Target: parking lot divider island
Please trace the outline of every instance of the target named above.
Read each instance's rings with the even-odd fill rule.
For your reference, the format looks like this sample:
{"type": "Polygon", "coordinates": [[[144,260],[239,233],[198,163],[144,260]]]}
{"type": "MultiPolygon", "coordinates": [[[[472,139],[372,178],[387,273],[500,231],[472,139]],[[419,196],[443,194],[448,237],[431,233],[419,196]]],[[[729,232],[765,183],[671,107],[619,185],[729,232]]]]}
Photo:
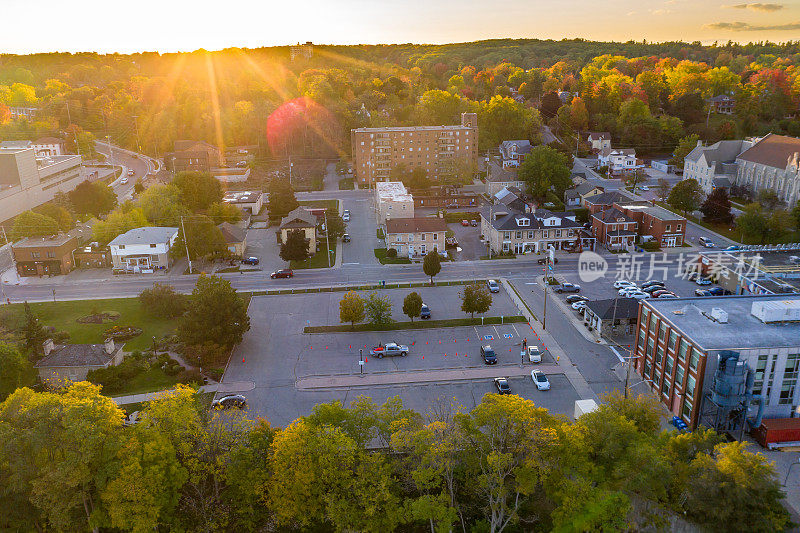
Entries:
{"type": "Polygon", "coordinates": [[[306,326],[303,332],[307,334],[320,333],[351,332],[386,331],[420,329],[473,326],[518,323],[524,323],[528,320],[522,315],[512,315],[510,316],[499,316],[436,320],[425,320],[394,322],[387,324],[375,324],[365,323],[352,326],[348,324],[316,326],[306,326]]]}

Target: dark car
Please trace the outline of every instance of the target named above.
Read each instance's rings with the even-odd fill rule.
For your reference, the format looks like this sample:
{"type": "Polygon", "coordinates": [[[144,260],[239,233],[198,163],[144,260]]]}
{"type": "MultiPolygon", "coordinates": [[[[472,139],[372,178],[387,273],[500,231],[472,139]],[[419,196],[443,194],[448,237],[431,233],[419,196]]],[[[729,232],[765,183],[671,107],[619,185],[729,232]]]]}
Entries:
{"type": "Polygon", "coordinates": [[[497,363],[497,357],[494,351],[490,345],[485,345],[480,347],[480,353],[483,359],[485,364],[492,365],[497,363]]]}
{"type": "Polygon", "coordinates": [[[494,378],[494,382],[496,389],[497,387],[498,394],[511,394],[511,390],[507,378],[503,377],[494,378]]]}
{"type": "Polygon", "coordinates": [[[293,273],[292,269],[282,269],[271,273],[270,277],[273,279],[280,278],[291,278],[293,277],[293,273]]]}
{"type": "MultiPolygon", "coordinates": [[[[543,258],[539,258],[537,261],[538,264],[545,264],[548,262],[548,258],[546,257],[541,257],[543,258]]],[[[558,262],[558,258],[554,258],[554,264],[557,264],[558,262]]]]}
{"type": "Polygon", "coordinates": [[[431,312],[429,307],[425,304],[423,304],[421,308],[420,314],[420,318],[423,319],[430,319],[431,317],[431,312]]]}
{"type": "Polygon", "coordinates": [[[346,233],[342,235],[342,241],[346,243],[347,243],[351,242],[351,238],[349,234],[346,233]]]}
{"type": "Polygon", "coordinates": [[[472,221],[471,219],[470,225],[473,227],[477,227],[478,225],[478,221],[474,219],[472,221]]]}
{"type": "Polygon", "coordinates": [[[706,289],[701,289],[699,288],[695,290],[695,295],[703,297],[707,296],[711,296],[711,295],[710,291],[706,289]]]}
{"type": "Polygon", "coordinates": [[[662,288],[660,289],[652,292],[649,294],[653,297],[658,297],[662,295],[663,294],[667,294],[672,292],[670,291],[662,288]]]}
{"type": "Polygon", "coordinates": [[[663,281],[655,280],[652,280],[644,282],[641,286],[642,288],[643,289],[650,287],[655,286],[665,287],[665,283],[663,281]]]}
{"type": "Polygon", "coordinates": [[[249,257],[242,259],[241,263],[245,264],[250,265],[258,265],[260,261],[257,257],[249,257]]]}
{"type": "Polygon", "coordinates": [[[588,301],[588,298],[585,297],[580,295],[574,294],[570,295],[565,298],[566,303],[572,304],[577,302],[580,301],[588,301]]]}
{"type": "Polygon", "coordinates": [[[665,290],[665,287],[661,285],[652,285],[647,287],[643,287],[641,290],[646,293],[653,295],[656,292],[665,290]]]}
{"type": "Polygon", "coordinates": [[[234,407],[239,408],[243,408],[247,407],[247,403],[245,397],[239,394],[233,394],[231,395],[226,395],[212,401],[211,407],[218,409],[228,409],[234,407]]]}
{"type": "Polygon", "coordinates": [[[718,296],[724,295],[726,291],[721,287],[716,286],[706,290],[711,294],[709,295],[718,296]]]}

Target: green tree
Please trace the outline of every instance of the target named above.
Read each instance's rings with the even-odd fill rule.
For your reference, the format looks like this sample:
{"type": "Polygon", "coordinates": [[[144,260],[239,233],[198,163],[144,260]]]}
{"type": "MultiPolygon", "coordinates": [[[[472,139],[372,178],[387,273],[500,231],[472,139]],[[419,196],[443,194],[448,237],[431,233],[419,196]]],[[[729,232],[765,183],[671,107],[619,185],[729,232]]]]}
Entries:
{"type": "Polygon", "coordinates": [[[413,323],[413,319],[420,316],[421,310],[423,303],[422,297],[416,292],[410,292],[405,298],[403,304],[403,313],[407,315],[413,323]]]}
{"type": "Polygon", "coordinates": [[[428,125],[450,125],[459,123],[461,113],[467,111],[468,105],[468,101],[461,96],[445,91],[434,89],[425,92],[421,95],[415,109],[415,114],[417,118],[417,123],[428,125]]]}
{"type": "Polygon", "coordinates": [[[74,227],[74,218],[70,212],[64,207],[53,202],[44,204],[36,208],[36,212],[49,217],[56,221],[60,230],[66,232],[74,227]]]}
{"type": "Polygon", "coordinates": [[[486,287],[479,283],[473,283],[464,287],[460,294],[462,301],[461,309],[466,313],[470,313],[472,318],[476,312],[480,314],[487,312],[491,306],[492,302],[492,296],[486,287]]]}
{"type": "Polygon", "coordinates": [[[217,202],[208,207],[206,215],[217,225],[223,222],[227,222],[234,224],[240,221],[242,217],[242,211],[237,207],[231,204],[217,202]]]}
{"type": "Polygon", "coordinates": [[[226,256],[228,252],[223,234],[215,222],[206,215],[194,215],[184,220],[183,225],[178,232],[178,237],[170,252],[177,257],[183,257],[186,253],[186,247],[184,243],[188,244],[189,255],[191,260],[226,256]],[[187,238],[184,242],[184,233],[187,238]]]}
{"type": "Polygon", "coordinates": [[[364,301],[365,314],[371,324],[380,326],[388,324],[392,322],[392,308],[391,299],[386,295],[382,295],[372,291],[364,301]]]}
{"type": "Polygon", "coordinates": [[[13,241],[21,240],[26,237],[45,236],[56,235],[59,231],[59,227],[57,222],[51,217],[31,211],[25,211],[16,217],[9,238],[13,241]]]}
{"type": "Polygon", "coordinates": [[[223,195],[221,183],[209,173],[201,172],[178,172],[171,183],[180,190],[183,203],[190,211],[195,212],[202,210],[208,209],[212,204],[221,202],[223,195]]]}
{"type": "Polygon", "coordinates": [[[570,185],[570,170],[568,166],[567,157],[549,146],[540,145],[533,148],[519,167],[518,174],[519,179],[525,182],[528,192],[532,195],[540,199],[544,198],[551,187],[555,189],[555,193],[559,198],[563,197],[563,193],[570,185]]]}
{"type": "Polygon", "coordinates": [[[201,345],[209,342],[230,348],[241,342],[243,336],[250,328],[250,321],[245,303],[236,293],[227,280],[214,276],[201,275],[189,300],[187,308],[178,326],[178,334],[182,342],[187,345],[201,345]]]}
{"type": "Polygon", "coordinates": [[[766,211],[771,212],[784,204],[778,195],[777,192],[771,189],[761,189],[756,196],[756,200],[766,211]]]}
{"type": "Polygon", "coordinates": [[[40,323],[40,319],[33,311],[26,300],[24,303],[24,322],[22,326],[22,331],[26,349],[31,358],[37,358],[42,354],[42,344],[47,338],[48,334],[44,326],[40,323]]]}
{"type": "Polygon", "coordinates": [[[542,123],[539,113],[534,109],[527,107],[511,98],[499,96],[492,97],[488,102],[478,103],[478,116],[480,132],[479,143],[479,148],[483,150],[487,148],[495,148],[503,141],[507,140],[528,139],[534,141],[538,139],[542,123]]]}
{"type": "Polygon", "coordinates": [[[348,291],[340,301],[339,305],[340,311],[340,322],[350,322],[352,327],[357,322],[364,320],[365,314],[365,306],[364,301],[355,291],[348,291]]]}
{"type": "Polygon", "coordinates": [[[433,279],[441,270],[441,259],[438,251],[433,251],[425,255],[423,262],[423,272],[430,277],[431,286],[434,282],[433,279]]]}
{"type": "Polygon", "coordinates": [[[673,208],[683,212],[685,216],[689,212],[697,210],[703,199],[703,192],[698,182],[693,179],[684,179],[676,184],[671,190],[666,202],[673,208]]]}
{"type": "Polygon", "coordinates": [[[420,167],[416,167],[411,170],[404,183],[409,189],[429,189],[431,185],[431,182],[425,169],[420,167]]]}
{"type": "Polygon", "coordinates": [[[154,283],[152,288],[144,289],[138,296],[141,306],[150,314],[163,318],[174,318],[180,316],[185,311],[186,305],[186,297],[176,292],[171,285],[158,283],[154,283]]]}
{"type": "Polygon", "coordinates": [[[794,221],[794,223],[795,229],[800,230],[800,201],[798,201],[797,205],[795,205],[792,209],[790,214],[794,221]]]}
{"type": "Polygon", "coordinates": [[[726,188],[719,187],[713,190],[706,198],[700,208],[705,220],[712,222],[727,224],[731,223],[733,219],[731,212],[731,203],[726,188]]]}
{"type": "Polygon", "coordinates": [[[302,261],[308,258],[310,254],[309,248],[310,240],[305,237],[305,233],[301,230],[291,230],[287,232],[287,237],[285,242],[281,244],[280,251],[280,257],[285,261],[302,261]]]}
{"type": "Polygon", "coordinates": [[[326,219],[324,222],[327,226],[327,233],[329,238],[335,242],[337,240],[346,232],[346,224],[342,218],[338,213],[338,210],[334,208],[329,208],[326,213],[326,219]]]}
{"type": "Polygon", "coordinates": [[[697,147],[700,138],[698,134],[692,134],[680,139],[673,153],[673,157],[669,160],[669,164],[675,165],[678,168],[683,168],[685,158],[693,149],[697,147]]]}
{"type": "Polygon", "coordinates": [[[180,226],[181,217],[190,215],[191,213],[183,203],[181,192],[176,186],[171,184],[167,185],[156,184],[150,187],[142,193],[139,199],[139,206],[150,223],[157,226],[172,227],[176,227],[180,226]]]}
{"type": "Polygon", "coordinates": [[[281,179],[273,178],[269,183],[267,187],[268,197],[268,210],[270,218],[282,218],[299,206],[299,202],[295,199],[295,194],[288,179],[281,179]]]}
{"type": "Polygon", "coordinates": [[[106,244],[118,236],[132,229],[148,226],[148,222],[142,210],[138,208],[127,210],[123,208],[118,208],[113,211],[107,216],[105,220],[98,220],[92,228],[93,237],[96,241],[106,244]]]}
{"type": "Polygon", "coordinates": [[[31,363],[14,345],[0,341],[0,403],[18,388],[26,385],[31,378],[33,369],[31,363]]]}
{"type": "Polygon", "coordinates": [[[110,211],[117,206],[117,198],[115,193],[112,188],[101,182],[96,182],[92,183],[87,180],[81,183],[73,190],[67,194],[75,212],[81,215],[91,215],[97,217],[110,211]]]}
{"type": "Polygon", "coordinates": [[[769,217],[764,213],[760,204],[756,203],[751,203],[746,206],[743,213],[736,218],[736,227],[745,234],[759,239],[761,244],[765,243],[770,234],[769,217]]]}
{"type": "Polygon", "coordinates": [[[145,191],[145,187],[141,179],[137,179],[134,185],[134,190],[135,194],[139,195],[145,191]]]}

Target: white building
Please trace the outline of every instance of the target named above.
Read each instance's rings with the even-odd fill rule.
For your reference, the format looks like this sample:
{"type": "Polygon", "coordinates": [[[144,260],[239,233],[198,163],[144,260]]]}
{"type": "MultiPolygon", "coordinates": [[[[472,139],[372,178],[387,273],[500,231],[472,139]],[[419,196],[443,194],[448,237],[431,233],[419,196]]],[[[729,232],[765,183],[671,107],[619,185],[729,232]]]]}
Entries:
{"type": "Polygon", "coordinates": [[[407,190],[402,182],[375,182],[375,199],[377,222],[380,225],[385,224],[387,220],[395,218],[414,218],[414,203],[413,196],[407,190]]]}
{"type": "Polygon", "coordinates": [[[684,159],[684,168],[683,179],[694,179],[699,183],[706,194],[710,194],[717,187],[729,187],[735,180],[737,169],[736,159],[744,151],[752,146],[752,142],[739,140],[723,140],[706,147],[702,145],[702,141],[698,141],[697,145],[684,159]]]}
{"type": "Polygon", "coordinates": [[[613,149],[608,147],[601,150],[598,154],[598,165],[608,167],[608,172],[614,174],[623,173],[627,173],[644,167],[643,161],[636,159],[636,154],[634,149],[613,149]]]}
{"type": "Polygon", "coordinates": [[[66,155],[66,147],[65,142],[63,139],[47,136],[46,137],[42,137],[32,142],[31,145],[35,151],[36,157],[49,157],[66,155]]]}
{"type": "Polygon", "coordinates": [[[155,270],[167,270],[171,264],[170,251],[178,235],[178,227],[141,227],[129,231],[117,237],[109,243],[112,261],[112,268],[116,271],[130,273],[151,273],[155,270]]]}
{"type": "Polygon", "coordinates": [[[232,191],[226,192],[221,202],[233,205],[245,211],[245,210],[249,211],[251,215],[256,215],[260,213],[263,207],[264,195],[261,190],[247,190],[243,191],[232,191]]]}
{"type": "Polygon", "coordinates": [[[590,145],[592,151],[598,152],[604,149],[611,147],[611,134],[608,132],[592,132],[587,136],[587,141],[590,145]]]}

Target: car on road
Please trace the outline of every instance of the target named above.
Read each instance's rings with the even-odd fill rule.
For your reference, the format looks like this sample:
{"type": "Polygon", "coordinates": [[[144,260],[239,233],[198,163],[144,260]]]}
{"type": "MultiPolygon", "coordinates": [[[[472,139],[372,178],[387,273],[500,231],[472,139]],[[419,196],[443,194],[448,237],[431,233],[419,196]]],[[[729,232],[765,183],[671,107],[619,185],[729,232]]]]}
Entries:
{"type": "Polygon", "coordinates": [[[271,273],[270,277],[273,279],[282,278],[291,278],[293,277],[293,273],[292,269],[281,269],[271,273]]]}
{"type": "Polygon", "coordinates": [[[542,371],[538,370],[531,370],[531,377],[538,390],[541,391],[550,390],[550,383],[546,375],[542,371]]]}
{"type": "Polygon", "coordinates": [[[247,167],[248,165],[247,161],[240,161],[236,163],[236,167],[241,168],[247,167]]]}
{"type": "Polygon", "coordinates": [[[405,345],[401,345],[394,342],[391,342],[379,345],[370,349],[370,355],[376,356],[380,359],[386,356],[393,356],[397,355],[404,357],[408,355],[409,351],[409,347],[405,345]]]}
{"type": "Polygon", "coordinates": [[[565,298],[566,303],[571,304],[572,304],[579,301],[586,301],[589,299],[585,297],[577,294],[573,294],[568,296],[565,298]]]}
{"type": "Polygon", "coordinates": [[[470,225],[472,227],[477,227],[478,225],[478,221],[476,219],[472,219],[474,220],[471,220],[470,225]]]}
{"type": "Polygon", "coordinates": [[[665,285],[666,284],[662,281],[658,280],[650,280],[645,282],[641,284],[642,289],[653,286],[657,286],[664,287],[665,285]]]}
{"type": "Polygon", "coordinates": [[[249,265],[258,265],[260,261],[259,258],[251,256],[251,257],[242,258],[241,263],[249,265]]]}
{"type": "MultiPolygon", "coordinates": [[[[538,259],[537,258],[537,263],[540,264],[546,264],[548,261],[548,257],[542,257],[538,259]]],[[[554,264],[557,264],[558,262],[558,258],[554,258],[554,264]]]]}
{"type": "Polygon", "coordinates": [[[695,290],[695,295],[698,296],[703,297],[710,296],[711,294],[709,290],[699,288],[695,290]]]}
{"type": "Polygon", "coordinates": [[[348,243],[351,242],[351,238],[349,234],[345,233],[342,236],[342,242],[348,243]]]}
{"type": "Polygon", "coordinates": [[[487,286],[488,290],[492,293],[498,293],[500,292],[500,288],[499,283],[495,280],[488,280],[487,282],[487,286]]]}
{"type": "Polygon", "coordinates": [[[531,345],[527,347],[527,352],[530,363],[540,363],[542,360],[542,355],[541,351],[537,345],[531,345]]]}
{"type": "Polygon", "coordinates": [[[227,409],[235,407],[242,409],[247,407],[247,402],[245,396],[238,394],[229,394],[213,400],[211,405],[212,409],[227,409]]]}
{"type": "Polygon", "coordinates": [[[643,191],[648,191],[650,190],[648,186],[646,185],[640,185],[638,188],[643,191]]]}
{"type": "Polygon", "coordinates": [[[708,278],[700,277],[698,276],[696,280],[695,281],[696,284],[702,286],[710,285],[712,284],[711,280],[707,279],[708,278]]]}
{"type": "Polygon", "coordinates": [[[133,169],[129,169],[127,173],[129,177],[130,176],[134,176],[135,175],[135,171],[133,169]]]}
{"type": "Polygon", "coordinates": [[[497,357],[494,351],[490,345],[484,345],[480,347],[480,354],[485,364],[490,365],[497,364],[497,357]]]}
{"type": "Polygon", "coordinates": [[[349,222],[350,220],[351,214],[349,210],[344,210],[342,217],[342,220],[346,222],[349,222]]]}
{"type": "Polygon", "coordinates": [[[462,219],[460,223],[461,225],[465,227],[469,227],[470,224],[468,220],[464,219],[462,219]]]}
{"type": "Polygon", "coordinates": [[[698,240],[698,243],[702,246],[707,248],[711,248],[715,247],[715,243],[710,239],[706,237],[701,236],[698,240]]]}
{"type": "Polygon", "coordinates": [[[636,285],[634,282],[626,280],[617,280],[613,283],[613,287],[616,289],[620,289],[628,287],[635,287],[636,285]]]}
{"type": "Polygon", "coordinates": [[[580,285],[571,283],[563,283],[555,288],[555,292],[560,293],[568,292],[572,292],[576,293],[580,292],[580,285]]]}
{"type": "Polygon", "coordinates": [[[120,184],[123,185],[127,184],[129,180],[127,179],[129,178],[123,178],[120,180],[120,184]]]}
{"type": "Polygon", "coordinates": [[[239,149],[238,148],[237,153],[242,155],[246,155],[248,154],[248,150],[246,149],[239,149]]]}
{"type": "Polygon", "coordinates": [[[727,247],[722,251],[738,251],[740,248],[741,247],[736,245],[732,245],[727,247]]]}
{"type": "Polygon", "coordinates": [[[428,305],[423,303],[421,309],[420,314],[420,318],[423,319],[430,319],[431,317],[431,313],[430,309],[428,305]]]}
{"type": "Polygon", "coordinates": [[[494,383],[499,395],[500,394],[511,394],[511,390],[507,378],[503,377],[494,378],[494,383]]]}

